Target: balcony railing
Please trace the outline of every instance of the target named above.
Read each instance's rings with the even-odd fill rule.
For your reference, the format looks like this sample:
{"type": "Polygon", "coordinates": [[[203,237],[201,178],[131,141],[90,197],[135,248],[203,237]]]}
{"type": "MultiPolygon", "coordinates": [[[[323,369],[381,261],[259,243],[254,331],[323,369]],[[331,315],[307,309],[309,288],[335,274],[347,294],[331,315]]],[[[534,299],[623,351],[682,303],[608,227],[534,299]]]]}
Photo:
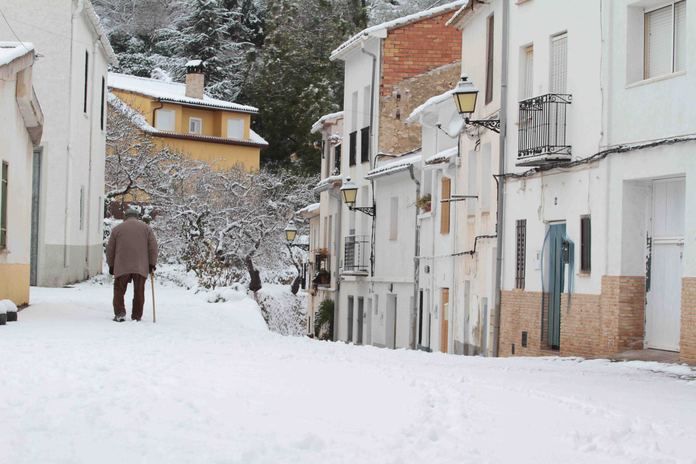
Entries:
{"type": "Polygon", "coordinates": [[[566,94],[548,94],[524,100],[519,103],[519,133],[517,166],[537,166],[565,161],[569,161],[571,157],[571,147],[566,138],[567,114],[568,105],[572,103],[572,95],[566,94]]]}
{"type": "Polygon", "coordinates": [[[369,270],[370,240],[368,236],[350,235],[345,237],[345,248],[343,268],[344,273],[367,274],[369,270]]]}

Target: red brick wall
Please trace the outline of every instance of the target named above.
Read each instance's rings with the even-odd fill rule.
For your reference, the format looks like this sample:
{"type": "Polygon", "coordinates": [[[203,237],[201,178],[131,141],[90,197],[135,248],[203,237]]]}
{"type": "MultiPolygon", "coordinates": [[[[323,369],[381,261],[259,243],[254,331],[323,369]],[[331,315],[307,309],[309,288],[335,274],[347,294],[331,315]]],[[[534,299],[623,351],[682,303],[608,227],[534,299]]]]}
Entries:
{"type": "Polygon", "coordinates": [[[681,306],[681,322],[680,345],[680,355],[681,361],[696,365],[696,277],[686,277],[682,279],[681,306]]]}
{"type": "Polygon", "coordinates": [[[393,85],[408,78],[461,59],[461,33],[457,28],[444,25],[453,13],[449,12],[444,14],[414,23],[389,31],[387,38],[383,42],[383,57],[381,83],[381,96],[390,95],[393,85]]]}
{"type": "MultiPolygon", "coordinates": [[[[642,348],[644,336],[645,279],[641,277],[611,276],[603,276],[602,281],[602,291],[601,295],[581,294],[573,294],[569,307],[567,293],[562,296],[560,351],[550,351],[542,337],[542,313],[541,308],[542,294],[538,292],[528,292],[517,290],[502,292],[501,307],[501,321],[500,356],[512,356],[512,344],[515,344],[515,355],[530,356],[556,354],[565,356],[606,357],[623,351],[642,348]],[[521,334],[524,330],[528,332],[528,348],[521,347],[521,334]]],[[[692,303],[696,305],[696,278],[694,280],[692,303]]],[[[694,333],[696,335],[696,311],[694,311],[693,321],[694,333]]]]}

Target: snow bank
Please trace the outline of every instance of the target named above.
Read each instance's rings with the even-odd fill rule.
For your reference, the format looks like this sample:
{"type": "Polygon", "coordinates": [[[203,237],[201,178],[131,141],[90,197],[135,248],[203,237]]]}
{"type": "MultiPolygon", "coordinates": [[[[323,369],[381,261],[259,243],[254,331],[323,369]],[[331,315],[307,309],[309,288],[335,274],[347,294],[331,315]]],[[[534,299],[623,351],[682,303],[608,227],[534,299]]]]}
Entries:
{"type": "Polygon", "coordinates": [[[268,325],[269,329],[282,335],[301,336],[306,333],[306,293],[300,291],[297,295],[293,295],[289,285],[268,284],[264,284],[263,288],[256,294],[257,301],[261,309],[261,312],[268,325]]]}
{"type": "Polygon", "coordinates": [[[15,313],[19,310],[18,309],[14,302],[8,299],[4,299],[6,300],[0,300],[0,314],[11,313],[15,313]]]}

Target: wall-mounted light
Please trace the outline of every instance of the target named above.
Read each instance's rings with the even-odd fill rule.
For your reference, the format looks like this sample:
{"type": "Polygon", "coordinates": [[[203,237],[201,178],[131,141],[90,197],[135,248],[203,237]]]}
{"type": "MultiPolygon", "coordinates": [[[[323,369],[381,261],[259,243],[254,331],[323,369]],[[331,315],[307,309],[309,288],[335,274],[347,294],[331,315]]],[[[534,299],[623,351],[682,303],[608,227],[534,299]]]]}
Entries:
{"type": "Polygon", "coordinates": [[[453,96],[457,110],[464,119],[466,124],[483,127],[497,133],[500,132],[500,119],[471,120],[469,117],[475,110],[479,91],[468,78],[466,75],[462,75],[461,79],[453,92],[453,96]]]}

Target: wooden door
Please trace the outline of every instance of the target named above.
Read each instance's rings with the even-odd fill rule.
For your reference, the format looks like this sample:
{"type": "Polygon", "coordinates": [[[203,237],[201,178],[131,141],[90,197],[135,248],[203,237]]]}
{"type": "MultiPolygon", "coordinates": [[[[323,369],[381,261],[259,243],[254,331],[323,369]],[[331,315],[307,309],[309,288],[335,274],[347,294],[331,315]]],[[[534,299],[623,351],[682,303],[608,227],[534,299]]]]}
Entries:
{"type": "Polygon", "coordinates": [[[440,351],[444,353],[448,353],[448,336],[449,306],[449,289],[444,287],[441,291],[441,318],[440,351]]]}

